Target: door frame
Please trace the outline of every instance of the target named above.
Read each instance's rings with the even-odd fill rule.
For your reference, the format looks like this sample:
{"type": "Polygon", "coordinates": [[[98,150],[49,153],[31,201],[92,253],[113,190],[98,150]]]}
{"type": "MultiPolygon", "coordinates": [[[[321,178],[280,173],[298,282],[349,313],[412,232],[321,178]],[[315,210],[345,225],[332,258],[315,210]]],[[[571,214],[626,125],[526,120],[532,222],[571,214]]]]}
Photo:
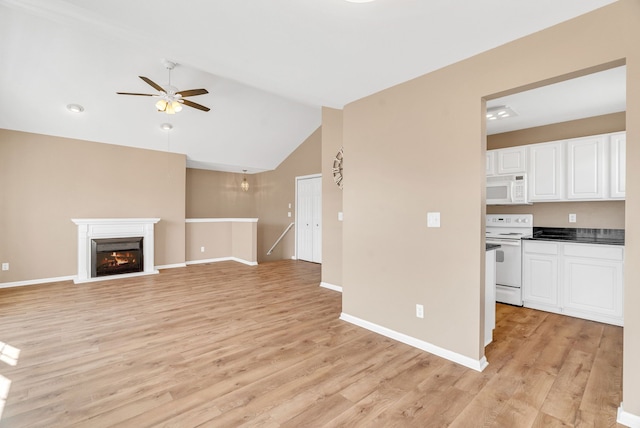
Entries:
{"type": "Polygon", "coordinates": [[[298,239],[298,229],[299,225],[298,218],[298,184],[300,180],[310,179],[317,178],[321,178],[323,174],[319,173],[312,174],[301,176],[295,176],[295,194],[294,198],[295,200],[294,205],[295,211],[294,222],[295,220],[294,235],[294,255],[291,259],[298,260],[298,245],[297,247],[298,239]]]}

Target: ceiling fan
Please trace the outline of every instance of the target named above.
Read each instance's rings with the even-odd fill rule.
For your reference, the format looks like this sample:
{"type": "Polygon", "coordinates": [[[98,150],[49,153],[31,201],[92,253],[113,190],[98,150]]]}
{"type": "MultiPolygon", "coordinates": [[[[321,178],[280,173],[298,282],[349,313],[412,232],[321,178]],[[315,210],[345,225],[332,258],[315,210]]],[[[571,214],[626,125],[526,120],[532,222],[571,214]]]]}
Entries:
{"type": "Polygon", "coordinates": [[[169,71],[169,83],[164,87],[157,84],[147,77],[139,76],[143,81],[155,89],[159,93],[155,94],[132,93],[126,92],[117,92],[117,94],[125,95],[144,96],[159,98],[155,105],[158,111],[168,114],[174,114],[182,110],[182,104],[205,112],[210,111],[210,108],[186,99],[186,97],[208,94],[207,89],[195,89],[179,91],[177,88],[171,85],[171,71],[177,64],[170,61],[164,61],[164,65],[169,71]]]}

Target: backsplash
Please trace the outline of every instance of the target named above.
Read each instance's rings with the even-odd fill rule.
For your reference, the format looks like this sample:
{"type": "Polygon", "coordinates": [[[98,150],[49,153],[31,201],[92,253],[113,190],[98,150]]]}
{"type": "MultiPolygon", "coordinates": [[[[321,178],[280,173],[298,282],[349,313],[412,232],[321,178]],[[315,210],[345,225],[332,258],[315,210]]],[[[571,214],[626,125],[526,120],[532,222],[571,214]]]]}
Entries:
{"type": "Polygon", "coordinates": [[[625,201],[602,201],[600,202],[559,202],[539,203],[523,206],[487,206],[486,214],[533,214],[534,226],[539,227],[591,228],[616,229],[625,229],[625,201]],[[576,214],[576,223],[569,223],[569,214],[576,214]]]}

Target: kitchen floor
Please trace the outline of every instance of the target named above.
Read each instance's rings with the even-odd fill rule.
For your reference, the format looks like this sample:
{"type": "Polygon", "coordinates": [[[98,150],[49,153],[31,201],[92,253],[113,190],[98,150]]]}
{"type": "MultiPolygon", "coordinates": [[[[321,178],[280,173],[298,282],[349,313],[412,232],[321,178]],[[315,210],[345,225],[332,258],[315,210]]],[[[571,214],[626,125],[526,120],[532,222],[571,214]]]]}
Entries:
{"type": "MultiPolygon", "coordinates": [[[[525,308],[497,303],[496,308],[496,328],[494,332],[494,340],[486,349],[486,355],[490,365],[497,371],[496,377],[503,377],[505,382],[511,382],[513,386],[512,394],[504,395],[506,407],[512,408],[513,426],[616,426],[616,413],[621,401],[622,373],[623,331],[621,327],[525,308]]],[[[500,393],[507,393],[503,386],[500,393]]]]}

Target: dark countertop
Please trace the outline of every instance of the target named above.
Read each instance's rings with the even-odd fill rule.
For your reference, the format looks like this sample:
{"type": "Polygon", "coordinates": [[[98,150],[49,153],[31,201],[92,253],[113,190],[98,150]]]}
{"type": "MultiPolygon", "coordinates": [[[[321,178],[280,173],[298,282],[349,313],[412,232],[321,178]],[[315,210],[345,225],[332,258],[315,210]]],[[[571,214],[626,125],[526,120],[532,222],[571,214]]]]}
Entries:
{"type": "Polygon", "coordinates": [[[486,251],[489,251],[497,249],[501,247],[501,245],[497,244],[486,244],[486,251]]]}
{"type": "Polygon", "coordinates": [[[624,229],[599,229],[577,228],[560,228],[534,227],[533,232],[533,236],[525,239],[532,240],[555,241],[592,244],[619,245],[624,245],[625,235],[624,229]]]}

